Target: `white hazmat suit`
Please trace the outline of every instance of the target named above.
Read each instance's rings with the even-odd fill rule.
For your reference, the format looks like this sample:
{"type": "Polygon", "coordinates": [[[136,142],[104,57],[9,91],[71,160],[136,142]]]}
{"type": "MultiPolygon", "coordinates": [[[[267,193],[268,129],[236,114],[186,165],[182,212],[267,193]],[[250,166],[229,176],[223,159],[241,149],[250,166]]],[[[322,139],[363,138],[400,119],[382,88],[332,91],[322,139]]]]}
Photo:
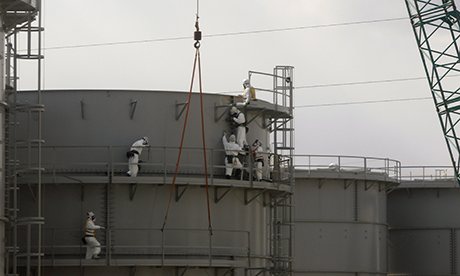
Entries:
{"type": "Polygon", "coordinates": [[[245,124],[246,122],[245,115],[239,110],[235,107],[232,107],[230,111],[231,113],[233,122],[236,124],[236,140],[239,146],[242,148],[247,145],[248,145],[246,139],[246,128],[245,124]]]}
{"type": "Polygon", "coordinates": [[[85,259],[96,259],[100,257],[98,256],[101,251],[100,243],[97,240],[95,236],[95,230],[102,229],[104,229],[104,227],[95,224],[95,220],[96,220],[95,216],[93,212],[88,212],[87,214],[87,218],[85,228],[85,237],[84,235],[85,241],[87,246],[85,259]]]}
{"type": "Polygon", "coordinates": [[[245,79],[244,81],[243,79],[243,86],[244,90],[242,95],[243,101],[244,102],[238,103],[237,102],[237,106],[245,106],[249,104],[250,102],[250,100],[255,100],[255,92],[254,88],[250,85],[250,83],[249,79],[245,79]]]}
{"type": "Polygon", "coordinates": [[[143,148],[149,146],[148,137],[144,137],[134,142],[131,147],[129,152],[127,153],[128,155],[128,166],[129,170],[127,173],[128,176],[135,177],[137,176],[139,169],[138,162],[139,164],[139,156],[141,155],[143,148]]]}
{"type": "Polygon", "coordinates": [[[226,156],[225,159],[225,165],[226,169],[225,174],[226,174],[226,178],[231,178],[233,170],[234,169],[242,169],[242,165],[239,159],[238,160],[238,155],[241,151],[242,150],[240,146],[236,143],[235,142],[235,135],[230,135],[229,140],[231,141],[228,141],[225,134],[224,135],[222,139],[225,151],[226,156]]]}
{"type": "Polygon", "coordinates": [[[262,170],[264,162],[263,152],[262,143],[258,140],[257,140],[253,143],[252,147],[252,151],[254,162],[254,168],[257,181],[261,181],[262,179],[262,170]]]}

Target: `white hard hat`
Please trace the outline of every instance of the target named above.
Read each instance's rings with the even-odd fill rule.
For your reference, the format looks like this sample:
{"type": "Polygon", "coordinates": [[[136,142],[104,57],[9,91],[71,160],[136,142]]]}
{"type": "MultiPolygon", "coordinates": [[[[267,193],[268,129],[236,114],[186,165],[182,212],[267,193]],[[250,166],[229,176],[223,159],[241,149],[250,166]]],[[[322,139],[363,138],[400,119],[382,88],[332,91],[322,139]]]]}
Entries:
{"type": "Polygon", "coordinates": [[[88,211],[90,212],[87,212],[87,217],[90,218],[95,217],[95,215],[92,211],[88,211]]]}
{"type": "Polygon", "coordinates": [[[238,112],[239,110],[234,106],[233,105],[230,111],[233,115],[234,114],[238,112]]]}
{"type": "Polygon", "coordinates": [[[147,145],[149,142],[149,138],[145,136],[146,137],[142,137],[142,138],[145,142],[147,145]]]}
{"type": "Polygon", "coordinates": [[[230,142],[235,142],[236,141],[236,137],[233,133],[232,136],[231,134],[229,138],[230,142]]]}

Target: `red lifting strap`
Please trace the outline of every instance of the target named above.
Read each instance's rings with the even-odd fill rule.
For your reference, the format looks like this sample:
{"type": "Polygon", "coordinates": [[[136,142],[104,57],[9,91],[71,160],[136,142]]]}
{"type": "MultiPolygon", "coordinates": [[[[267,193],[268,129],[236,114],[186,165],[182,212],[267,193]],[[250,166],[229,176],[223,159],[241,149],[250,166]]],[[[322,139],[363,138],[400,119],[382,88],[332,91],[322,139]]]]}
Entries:
{"type": "Polygon", "coordinates": [[[207,203],[208,229],[210,234],[212,235],[211,212],[210,208],[209,191],[206,148],[205,135],[204,111],[203,104],[202,82],[201,75],[201,67],[199,47],[196,47],[196,42],[195,44],[196,50],[192,74],[190,88],[188,95],[186,107],[186,112],[182,130],[179,150],[175,168],[175,172],[173,176],[169,199],[168,202],[163,224],[161,231],[163,232],[167,222],[170,207],[173,195],[177,188],[175,184],[180,165],[181,156],[183,147],[183,143],[185,139],[185,134],[188,121],[189,111],[191,102],[191,98],[196,68],[198,62],[198,72],[199,80],[200,98],[201,120],[202,143],[203,149],[204,168],[205,180],[205,187],[207,203]]]}

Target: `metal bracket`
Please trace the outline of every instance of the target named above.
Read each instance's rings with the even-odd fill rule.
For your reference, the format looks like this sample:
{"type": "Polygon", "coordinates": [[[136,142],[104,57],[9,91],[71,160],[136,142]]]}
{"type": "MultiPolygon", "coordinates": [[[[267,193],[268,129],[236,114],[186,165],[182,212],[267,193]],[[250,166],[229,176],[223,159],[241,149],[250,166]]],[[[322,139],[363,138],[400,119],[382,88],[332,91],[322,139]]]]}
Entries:
{"type": "MultiPolygon", "coordinates": [[[[224,272],[226,273],[222,274],[222,276],[226,276],[228,275],[233,276],[234,274],[235,268],[231,267],[232,268],[223,268],[227,270],[224,272]]],[[[221,270],[218,268],[216,268],[216,270],[221,270]]]]}
{"type": "Polygon", "coordinates": [[[181,186],[176,186],[175,193],[175,198],[176,202],[180,200],[184,194],[187,189],[188,189],[188,185],[185,185],[183,189],[181,190],[183,191],[179,191],[181,186]]]}
{"type": "Polygon", "coordinates": [[[133,184],[130,184],[129,189],[129,197],[130,201],[132,201],[136,193],[138,185],[137,183],[133,184]]]}
{"type": "Polygon", "coordinates": [[[133,266],[129,268],[129,276],[135,276],[136,272],[136,266],[133,266]]]}
{"type": "Polygon", "coordinates": [[[175,105],[175,119],[178,120],[179,120],[179,119],[182,115],[186,108],[189,103],[178,103],[176,100],[175,105]],[[182,106],[180,109],[179,106],[182,106]]]}
{"type": "Polygon", "coordinates": [[[32,188],[30,183],[27,184],[29,185],[27,185],[34,201],[35,203],[36,201],[36,196],[33,190],[33,188],[32,188]]]}
{"type": "Polygon", "coordinates": [[[344,188],[345,190],[349,188],[355,181],[353,180],[344,180],[344,188]]]}
{"type": "Polygon", "coordinates": [[[133,119],[137,105],[137,100],[135,100],[131,99],[130,104],[130,119],[133,120],[133,119]]]}
{"type": "Polygon", "coordinates": [[[255,193],[257,194],[249,198],[248,196],[249,190],[245,190],[244,193],[244,197],[245,205],[247,205],[254,200],[259,196],[264,194],[265,192],[265,190],[259,191],[261,192],[255,193]]]}
{"type": "Polygon", "coordinates": [[[83,98],[80,102],[81,115],[81,119],[84,120],[85,120],[85,104],[83,100],[83,98]]]}
{"type": "Polygon", "coordinates": [[[365,191],[366,191],[373,187],[375,183],[372,183],[368,185],[368,181],[366,180],[364,180],[365,187],[365,191]]]}
{"type": "MultiPolygon", "coordinates": [[[[283,122],[283,123],[277,126],[274,126],[276,127],[270,129],[270,132],[272,132],[276,130],[278,130],[283,126],[287,124],[287,123],[291,121],[290,119],[283,122]]],[[[271,125],[277,120],[273,120],[272,123],[269,124],[271,125]]]]}
{"type": "Polygon", "coordinates": [[[323,179],[319,179],[318,182],[318,189],[321,189],[323,185],[324,182],[323,179]]]}
{"type": "Polygon", "coordinates": [[[221,188],[215,187],[214,190],[214,202],[217,203],[225,197],[233,188],[234,187],[226,188],[221,188]],[[225,190],[220,196],[218,190],[220,189],[225,189],[225,190]]]}
{"type": "Polygon", "coordinates": [[[246,122],[246,125],[248,125],[258,117],[262,115],[263,115],[265,110],[263,109],[256,114],[251,119],[246,122]]]}
{"type": "Polygon", "coordinates": [[[228,114],[231,108],[231,105],[216,105],[214,102],[214,116],[215,122],[217,122],[226,114],[228,114]],[[220,114],[218,114],[218,109],[220,108],[225,108],[225,110],[220,114]]]}
{"type": "Polygon", "coordinates": [[[181,268],[176,268],[176,276],[184,276],[187,271],[189,268],[190,267],[186,267],[182,268],[182,270],[181,272],[181,268]]]}

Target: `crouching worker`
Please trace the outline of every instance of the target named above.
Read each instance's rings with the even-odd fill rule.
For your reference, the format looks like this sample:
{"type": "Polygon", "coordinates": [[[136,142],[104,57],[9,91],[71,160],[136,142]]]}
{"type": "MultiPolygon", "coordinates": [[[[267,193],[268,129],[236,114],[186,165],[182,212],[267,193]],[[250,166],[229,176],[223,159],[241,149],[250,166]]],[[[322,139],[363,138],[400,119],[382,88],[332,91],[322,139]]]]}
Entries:
{"type": "Polygon", "coordinates": [[[149,142],[148,137],[142,137],[142,138],[138,140],[133,143],[130,149],[131,150],[127,152],[128,164],[129,171],[125,174],[132,177],[136,177],[139,171],[139,167],[138,163],[140,163],[139,158],[141,154],[144,147],[148,147],[149,146],[149,142]]]}
{"type": "Polygon", "coordinates": [[[226,135],[225,131],[222,139],[225,151],[226,156],[225,157],[225,168],[226,166],[225,174],[227,179],[230,179],[232,175],[233,169],[239,169],[241,173],[242,165],[239,159],[238,160],[238,155],[241,151],[242,150],[240,146],[236,143],[236,138],[234,134],[230,135],[229,140],[228,142],[226,135]]]}
{"type": "Polygon", "coordinates": [[[99,258],[99,254],[101,250],[100,244],[97,240],[95,234],[95,230],[102,229],[106,229],[103,227],[95,224],[96,219],[94,213],[90,211],[90,212],[87,213],[87,218],[85,228],[85,234],[84,238],[86,246],[87,246],[85,259],[97,259],[99,258]]]}

